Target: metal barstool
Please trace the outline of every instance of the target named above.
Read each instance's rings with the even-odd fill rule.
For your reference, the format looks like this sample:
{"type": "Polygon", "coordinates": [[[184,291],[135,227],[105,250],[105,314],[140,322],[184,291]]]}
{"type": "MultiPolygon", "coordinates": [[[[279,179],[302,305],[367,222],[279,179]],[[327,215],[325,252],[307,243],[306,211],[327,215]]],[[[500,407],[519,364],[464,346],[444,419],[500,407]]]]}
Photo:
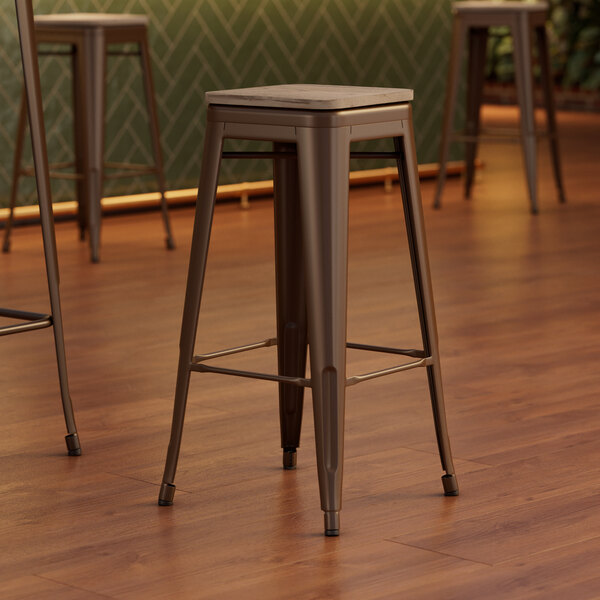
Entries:
{"type": "Polygon", "coordinates": [[[434,204],[437,209],[441,206],[441,196],[446,176],[449,145],[453,140],[466,142],[465,160],[466,164],[465,195],[469,199],[474,177],[477,144],[479,139],[520,139],[522,144],[531,210],[534,214],[538,212],[536,173],[536,138],[546,134],[549,139],[555,180],[560,202],[565,202],[561,172],[552,78],[545,25],[548,12],[548,4],[544,2],[522,2],[518,0],[477,0],[452,3],[453,23],[450,61],[449,66],[440,157],[440,170],[434,204]],[[494,131],[480,131],[480,111],[483,91],[488,27],[508,26],[512,37],[514,50],[513,55],[517,96],[520,113],[520,135],[494,131]],[[547,133],[535,132],[531,40],[532,30],[536,36],[545,108],[547,116],[547,133]],[[466,37],[468,44],[466,127],[464,133],[453,133],[453,124],[460,73],[466,37]]]}
{"type": "Polygon", "coordinates": [[[58,367],[61,395],[67,430],[66,442],[69,455],[81,455],[81,450],[69,391],[64,344],[59,289],[59,276],[51,199],[48,163],[36,47],[34,39],[32,0],[15,0],[22,57],[26,99],[28,104],[34,164],[40,211],[45,258],[51,308],[51,314],[45,315],[10,309],[0,309],[0,316],[21,322],[1,327],[0,336],[53,327],[58,367]]]}
{"type": "MultiPolygon", "coordinates": [[[[81,238],[88,229],[91,256],[92,262],[99,262],[101,206],[104,180],[153,174],[157,177],[167,248],[174,249],[165,195],[166,187],[147,34],[148,18],[143,15],[125,15],[94,13],[78,13],[35,16],[35,37],[38,44],[68,45],[72,56],[75,162],[51,165],[51,177],[76,180],[81,238]],[[144,83],[154,161],[154,165],[104,163],[106,58],[110,56],[134,55],[140,57],[144,83]],[[137,44],[136,52],[109,49],[110,45],[137,44]],[[75,166],[75,173],[68,173],[63,170],[75,166]],[[107,174],[106,169],[117,170],[107,174]]],[[[33,173],[21,165],[26,122],[25,103],[23,99],[17,133],[9,216],[4,238],[3,251],[9,252],[13,214],[20,176],[33,173]]],[[[62,55],[66,53],[58,50],[45,50],[39,54],[62,55]]]]}
{"type": "Polygon", "coordinates": [[[207,93],[209,108],[180,343],[180,354],[171,437],[158,504],[173,504],[175,477],[191,371],[217,373],[279,382],[280,420],[284,468],[294,468],[299,441],[304,387],[312,389],[321,506],[325,514],[325,535],[338,535],[342,492],[345,388],[370,379],[418,367],[427,368],[437,438],[443,470],[443,487],[446,495],[458,495],[446,424],[434,311],[411,118],[412,90],[310,85],[285,85],[207,93]],[[274,159],[277,314],[277,337],[228,350],[193,355],[221,157],[226,158],[270,158],[274,159]],[[406,350],[346,342],[349,157],[387,158],[397,161],[423,340],[423,350],[406,350]],[[278,375],[211,366],[210,359],[274,345],[278,348],[278,375]],[[375,372],[346,377],[346,347],[409,356],[413,361],[375,372]],[[273,141],[273,152],[222,152],[223,140],[227,138],[273,141]],[[394,152],[350,153],[350,141],[393,137],[394,152]],[[311,379],[305,378],[307,344],[310,343],[311,379]]]}

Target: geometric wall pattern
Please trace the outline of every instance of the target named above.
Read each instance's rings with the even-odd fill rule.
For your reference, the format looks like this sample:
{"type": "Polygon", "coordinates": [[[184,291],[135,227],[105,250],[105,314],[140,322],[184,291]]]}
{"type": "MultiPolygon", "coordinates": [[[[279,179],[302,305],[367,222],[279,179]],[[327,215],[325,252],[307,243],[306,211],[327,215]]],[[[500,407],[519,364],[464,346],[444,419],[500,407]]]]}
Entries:
{"type": "MultiPolygon", "coordinates": [[[[437,158],[450,35],[450,0],[34,0],[35,14],[71,12],[124,12],[148,14],[150,21],[150,41],[162,139],[169,189],[192,187],[197,183],[203,141],[204,91],[280,83],[320,83],[409,88],[415,89],[414,114],[419,162],[434,162],[437,158]]],[[[114,57],[108,63],[106,158],[117,161],[151,161],[139,63],[133,57],[114,57]]],[[[14,1],[2,0],[0,7],[0,206],[7,204],[21,83],[14,1]]],[[[40,57],[49,154],[52,162],[67,161],[72,157],[71,93],[70,66],[67,57],[40,57]]],[[[271,164],[251,161],[225,161],[221,183],[271,178],[271,164]]],[[[153,178],[107,182],[106,195],[154,190],[153,178]]],[[[53,182],[54,200],[73,199],[73,183],[63,181],[53,182]]],[[[20,204],[35,202],[33,183],[22,181],[20,204]]],[[[352,169],[374,167],[374,163],[353,163],[352,169]]]]}

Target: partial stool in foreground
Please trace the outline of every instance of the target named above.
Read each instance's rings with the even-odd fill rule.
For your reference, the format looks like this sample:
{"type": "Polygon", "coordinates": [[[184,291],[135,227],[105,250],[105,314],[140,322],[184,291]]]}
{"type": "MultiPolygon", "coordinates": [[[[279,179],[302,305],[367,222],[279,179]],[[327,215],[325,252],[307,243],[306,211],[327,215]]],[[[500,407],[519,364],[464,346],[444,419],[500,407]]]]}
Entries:
{"type": "Polygon", "coordinates": [[[412,90],[310,85],[283,85],[207,93],[208,106],[207,125],[180,342],[180,354],[172,429],[159,505],[173,504],[174,483],[191,372],[207,372],[269,380],[279,383],[280,420],[284,468],[294,468],[299,444],[304,388],[312,389],[319,485],[326,536],[339,535],[344,438],[345,387],[378,377],[420,367],[426,368],[443,471],[442,482],[445,495],[458,495],[446,423],[435,318],[419,186],[411,116],[412,90]],[[195,356],[194,348],[221,158],[272,158],[274,162],[277,320],[277,337],[230,349],[195,356]],[[395,159],[398,168],[424,349],[398,349],[346,342],[349,160],[351,156],[395,159]],[[278,350],[278,375],[211,366],[209,360],[275,344],[278,350]],[[346,348],[403,355],[413,359],[400,365],[361,375],[346,377],[346,348]],[[222,152],[224,138],[273,141],[273,152],[222,152]],[[350,153],[350,142],[380,138],[393,138],[394,152],[350,153]],[[311,379],[305,376],[307,346],[310,345],[311,379]]]}
{"type": "MultiPolygon", "coordinates": [[[[59,277],[48,168],[41,93],[33,24],[32,0],[15,0],[22,57],[22,62],[31,129],[33,155],[39,201],[45,259],[51,308],[51,314],[44,315],[18,310],[0,308],[0,317],[18,321],[18,323],[0,327],[0,336],[53,327],[63,409],[67,428],[66,444],[69,455],[81,455],[81,450],[69,391],[63,333],[59,288],[59,277]]],[[[33,368],[29,365],[25,366],[26,360],[24,356],[24,368],[33,368]]]]}
{"type": "Polygon", "coordinates": [[[466,148],[465,156],[466,166],[465,197],[470,197],[474,176],[477,144],[480,139],[521,139],[531,210],[534,214],[538,212],[537,183],[537,137],[548,135],[555,180],[560,202],[565,202],[561,171],[553,89],[545,24],[549,5],[545,2],[523,2],[516,0],[466,0],[452,3],[453,19],[452,39],[440,156],[440,170],[434,204],[437,209],[441,206],[441,197],[445,179],[450,141],[464,141],[466,148]],[[482,101],[488,32],[488,27],[508,26],[512,36],[514,51],[515,82],[520,113],[520,134],[503,131],[480,131],[480,109],[482,101]],[[547,117],[547,133],[535,132],[531,37],[532,33],[536,36],[545,108],[547,117]],[[461,133],[452,133],[460,73],[465,42],[468,38],[466,129],[461,133]]]}
{"type": "MultiPolygon", "coordinates": [[[[52,45],[53,49],[45,49],[42,53],[46,55],[60,55],[66,53],[55,46],[67,45],[72,59],[75,163],[58,163],[50,166],[52,177],[75,180],[79,210],[79,223],[82,240],[87,229],[89,237],[91,261],[99,262],[101,207],[104,180],[108,179],[152,175],[157,178],[167,248],[174,248],[165,195],[166,186],[147,34],[148,18],[143,15],[88,13],[44,15],[35,17],[35,38],[38,45],[52,45]],[[154,164],[104,163],[105,130],[106,56],[139,56],[141,63],[154,164]],[[134,44],[136,49],[131,52],[114,48],[125,44],[134,44]],[[74,173],[64,171],[74,166],[74,173]]],[[[17,131],[9,216],[2,249],[7,253],[10,248],[10,235],[20,176],[33,173],[21,165],[26,121],[26,106],[23,98],[17,131]]]]}

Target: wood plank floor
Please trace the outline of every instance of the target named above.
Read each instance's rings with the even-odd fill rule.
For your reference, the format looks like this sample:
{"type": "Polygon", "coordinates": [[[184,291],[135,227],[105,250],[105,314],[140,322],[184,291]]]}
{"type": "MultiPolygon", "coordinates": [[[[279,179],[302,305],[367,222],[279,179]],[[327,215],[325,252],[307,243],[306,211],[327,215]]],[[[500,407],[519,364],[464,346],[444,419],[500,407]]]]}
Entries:
{"type": "MultiPolygon", "coordinates": [[[[310,393],[297,471],[281,471],[275,384],[208,375],[193,376],[174,507],[158,508],[156,501],[169,434],[181,313],[193,214],[189,208],[172,212],[178,250],[165,252],[158,213],[113,217],[104,220],[102,262],[93,266],[72,222],[57,224],[70,381],[83,449],[81,458],[65,457],[57,378],[50,330],[0,339],[1,425],[0,596],[5,599],[325,599],[600,599],[600,204],[600,115],[560,113],[567,205],[557,204],[546,146],[540,145],[540,215],[530,216],[519,147],[485,144],[480,151],[486,166],[478,173],[471,202],[463,201],[460,180],[448,181],[441,211],[431,210],[434,182],[423,185],[450,429],[461,490],[459,498],[444,498],[424,373],[418,369],[348,389],[342,535],[338,538],[323,538],[315,468],[310,393]]],[[[257,340],[275,333],[272,204],[264,199],[245,211],[233,204],[218,206],[197,350],[209,350],[257,340]]],[[[419,334],[397,186],[392,195],[372,186],[351,193],[349,340],[388,345],[419,346],[419,334]]],[[[0,305],[42,311],[48,307],[38,227],[16,229],[11,255],[0,255],[0,305]]],[[[270,349],[226,361],[246,368],[275,369],[275,353],[270,349]]],[[[374,369],[389,359],[351,352],[349,373],[374,369]]],[[[486,121],[515,122],[515,110],[485,108],[486,121]]]]}

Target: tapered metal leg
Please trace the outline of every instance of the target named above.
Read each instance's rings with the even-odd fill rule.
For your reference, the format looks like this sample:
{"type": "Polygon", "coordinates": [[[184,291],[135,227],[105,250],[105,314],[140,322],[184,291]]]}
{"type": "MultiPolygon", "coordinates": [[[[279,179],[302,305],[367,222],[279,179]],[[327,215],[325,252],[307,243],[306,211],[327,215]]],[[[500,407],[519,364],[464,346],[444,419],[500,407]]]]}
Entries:
{"type": "Polygon", "coordinates": [[[465,197],[470,198],[475,171],[475,160],[477,152],[477,137],[479,133],[480,119],[480,110],[482,101],[485,70],[487,41],[487,28],[470,28],[469,33],[469,45],[467,83],[467,105],[466,134],[473,137],[465,143],[465,164],[466,168],[465,187],[465,197]]]}
{"type": "Polygon", "coordinates": [[[87,113],[88,107],[85,65],[82,54],[83,38],[77,44],[72,45],[72,79],[73,101],[73,122],[75,170],[79,177],[75,182],[78,205],[78,222],[80,239],[85,240],[85,232],[88,227],[88,220],[89,210],[88,203],[89,181],[89,132],[87,126],[88,120],[87,113]]]}
{"type": "Polygon", "coordinates": [[[427,368],[427,372],[436,434],[442,467],[446,473],[442,478],[444,493],[448,495],[458,495],[458,484],[456,479],[447,427],[438,348],[437,330],[425,232],[420,194],[414,139],[411,121],[406,121],[406,136],[394,139],[395,149],[403,157],[397,162],[402,193],[406,225],[410,251],[424,350],[431,358],[431,363],[427,368]]]}
{"type": "Polygon", "coordinates": [[[160,142],[159,125],[154,93],[154,88],[149,48],[146,34],[144,33],[143,39],[140,43],[140,49],[145,92],[154,157],[156,169],[157,181],[161,198],[161,209],[166,237],[166,245],[168,249],[174,249],[175,245],[172,234],[171,229],[167,204],[165,195],[166,189],[162,151],[160,142]]]}
{"type": "Polygon", "coordinates": [[[8,219],[5,226],[3,245],[3,252],[10,252],[10,239],[14,217],[14,209],[15,209],[19,183],[21,175],[23,149],[27,122],[27,103],[25,89],[22,93],[16,136],[15,147],[13,162],[13,170],[8,219]]]}
{"type": "Polygon", "coordinates": [[[34,165],[36,174],[36,182],[38,194],[48,283],[62,402],[68,434],[66,438],[69,455],[77,455],[81,453],[71,400],[69,393],[62,324],[62,319],[59,290],[59,276],[52,208],[50,183],[38,64],[34,33],[33,14],[30,0],[15,0],[20,39],[31,134],[34,165]]]}
{"type": "Polygon", "coordinates": [[[517,95],[520,111],[521,131],[524,160],[527,179],[531,210],[532,214],[537,214],[538,210],[537,198],[536,149],[536,141],[534,111],[531,44],[530,37],[530,29],[525,12],[512,20],[511,28],[514,50],[514,59],[517,95]]]}
{"type": "Polygon", "coordinates": [[[86,95],[89,106],[87,113],[88,121],[88,150],[89,168],[87,201],[90,253],[92,262],[99,262],[100,233],[101,223],[101,203],[103,188],[104,158],[104,137],[105,91],[106,51],[105,39],[102,30],[94,29],[86,33],[83,46],[84,64],[86,76],[86,95]]]}
{"type": "Polygon", "coordinates": [[[349,164],[349,128],[342,127],[337,129],[297,128],[297,134],[303,238],[305,256],[308,320],[310,347],[311,373],[318,473],[322,509],[325,513],[325,534],[329,536],[339,535],[339,512],[341,508],[344,436],[347,282],[348,204],[349,164]]]}
{"type": "Polygon", "coordinates": [[[441,208],[441,197],[446,177],[446,173],[450,142],[453,134],[453,130],[454,116],[463,55],[464,51],[465,33],[465,27],[460,17],[455,16],[453,20],[452,31],[451,51],[449,62],[444,111],[442,133],[442,138],[440,147],[439,170],[436,192],[434,200],[434,208],[441,208]]]}
{"type": "MultiPolygon", "coordinates": [[[[276,287],[277,307],[278,371],[280,376],[304,377],[306,369],[307,341],[307,328],[302,237],[297,158],[275,158],[274,166],[276,287]]],[[[283,452],[283,468],[292,470],[296,465],[296,451],[299,446],[302,420],[304,388],[289,384],[279,383],[279,397],[281,440],[283,452]]],[[[274,151],[295,151],[295,144],[274,144],[274,151]]]]}
{"type": "Polygon", "coordinates": [[[536,33],[541,71],[541,76],[544,95],[544,101],[547,118],[547,127],[549,135],[549,141],[554,175],[560,203],[566,202],[562,177],[558,136],[556,121],[554,96],[553,83],[550,64],[546,31],[545,26],[540,26],[535,29],[536,33]]]}
{"type": "Polygon", "coordinates": [[[158,504],[164,506],[172,504],[175,490],[174,482],[181,442],[189,386],[190,366],[193,356],[196,333],[212,223],[223,140],[222,136],[223,124],[208,121],[207,125],[193,234],[180,342],[180,351],[171,434],[162,485],[160,490],[158,504]]]}

